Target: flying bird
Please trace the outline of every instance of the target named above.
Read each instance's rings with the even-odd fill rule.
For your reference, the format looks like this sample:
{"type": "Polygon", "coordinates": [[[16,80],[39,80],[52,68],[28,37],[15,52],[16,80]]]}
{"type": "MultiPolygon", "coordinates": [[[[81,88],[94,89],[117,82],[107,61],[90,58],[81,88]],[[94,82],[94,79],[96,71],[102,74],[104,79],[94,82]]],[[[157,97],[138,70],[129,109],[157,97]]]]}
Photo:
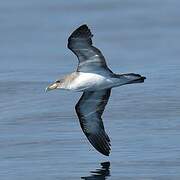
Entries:
{"type": "Polygon", "coordinates": [[[111,93],[111,88],[120,86],[128,84],[138,83],[142,83],[146,78],[143,76],[134,73],[118,74],[113,73],[108,67],[106,63],[105,59],[103,55],[99,49],[92,45],[92,38],[93,36],[90,30],[86,24],[82,25],[74,31],[72,33],[68,39],[68,48],[77,56],[78,60],[78,65],[76,71],[61,78],[57,80],[46,88],[46,91],[57,89],[62,89],[75,91],[79,91],[84,92],[75,107],[76,112],[79,119],[82,130],[86,136],[89,141],[95,149],[104,155],[109,156],[111,148],[110,139],[107,134],[104,127],[102,119],[102,115],[111,93]]]}

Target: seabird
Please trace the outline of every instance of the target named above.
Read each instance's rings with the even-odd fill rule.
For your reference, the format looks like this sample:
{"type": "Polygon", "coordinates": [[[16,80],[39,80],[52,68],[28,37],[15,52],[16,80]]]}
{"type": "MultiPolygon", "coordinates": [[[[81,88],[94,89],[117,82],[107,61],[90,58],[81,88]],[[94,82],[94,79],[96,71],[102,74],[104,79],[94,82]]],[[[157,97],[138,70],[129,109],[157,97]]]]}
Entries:
{"type": "Polygon", "coordinates": [[[83,93],[80,99],[75,107],[76,112],[79,119],[82,130],[86,136],[89,141],[95,149],[104,155],[109,156],[111,148],[110,139],[106,133],[103,123],[102,119],[102,115],[111,93],[111,88],[121,86],[127,84],[138,83],[142,83],[146,78],[143,76],[134,73],[118,74],[113,73],[108,67],[104,57],[100,50],[92,45],[92,38],[93,36],[90,30],[86,24],[82,25],[74,31],[73,31],[68,40],[68,48],[77,56],[79,63],[76,71],[61,78],[57,80],[46,88],[46,91],[57,89],[63,89],[75,91],[82,91],[83,93]]]}

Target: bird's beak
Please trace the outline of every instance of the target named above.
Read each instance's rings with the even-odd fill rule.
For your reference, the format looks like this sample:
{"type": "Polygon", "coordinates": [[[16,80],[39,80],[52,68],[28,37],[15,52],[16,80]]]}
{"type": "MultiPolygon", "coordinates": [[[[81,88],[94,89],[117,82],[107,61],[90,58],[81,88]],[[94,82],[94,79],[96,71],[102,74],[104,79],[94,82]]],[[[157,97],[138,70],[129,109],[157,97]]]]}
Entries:
{"type": "Polygon", "coordinates": [[[58,85],[56,82],[51,84],[45,89],[45,92],[52,90],[57,89],[58,85]]]}

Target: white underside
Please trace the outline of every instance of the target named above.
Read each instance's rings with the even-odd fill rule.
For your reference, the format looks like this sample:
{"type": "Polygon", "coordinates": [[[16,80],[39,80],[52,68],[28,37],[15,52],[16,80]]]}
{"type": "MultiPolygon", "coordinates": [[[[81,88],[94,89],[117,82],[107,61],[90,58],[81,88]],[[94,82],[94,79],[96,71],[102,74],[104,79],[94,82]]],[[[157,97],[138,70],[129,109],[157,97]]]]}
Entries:
{"type": "Polygon", "coordinates": [[[120,86],[122,83],[119,79],[115,78],[111,78],[103,76],[98,74],[90,73],[86,73],[80,72],[78,77],[74,79],[71,83],[67,85],[64,89],[72,90],[77,91],[96,91],[113,87],[118,86],[120,86]]]}

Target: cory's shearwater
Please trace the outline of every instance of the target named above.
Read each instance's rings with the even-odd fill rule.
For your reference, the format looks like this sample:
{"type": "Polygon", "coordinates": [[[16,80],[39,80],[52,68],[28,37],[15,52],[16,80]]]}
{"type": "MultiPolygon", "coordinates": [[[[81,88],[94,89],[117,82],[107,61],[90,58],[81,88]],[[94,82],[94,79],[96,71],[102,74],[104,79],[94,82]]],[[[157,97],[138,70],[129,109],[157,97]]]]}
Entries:
{"type": "Polygon", "coordinates": [[[92,144],[94,148],[104,155],[108,156],[110,152],[110,139],[106,133],[104,127],[103,122],[101,117],[110,96],[111,88],[128,84],[136,83],[140,83],[144,82],[145,77],[135,73],[117,74],[113,73],[108,67],[102,54],[99,49],[98,49],[92,45],[92,39],[93,35],[87,25],[82,25],[73,32],[70,36],[68,40],[68,48],[77,56],[79,63],[76,71],[62,78],[57,80],[46,88],[46,91],[57,89],[63,89],[77,91],[82,91],[83,93],[80,99],[75,107],[76,112],[79,119],[81,128],[91,144],[92,144]]]}

